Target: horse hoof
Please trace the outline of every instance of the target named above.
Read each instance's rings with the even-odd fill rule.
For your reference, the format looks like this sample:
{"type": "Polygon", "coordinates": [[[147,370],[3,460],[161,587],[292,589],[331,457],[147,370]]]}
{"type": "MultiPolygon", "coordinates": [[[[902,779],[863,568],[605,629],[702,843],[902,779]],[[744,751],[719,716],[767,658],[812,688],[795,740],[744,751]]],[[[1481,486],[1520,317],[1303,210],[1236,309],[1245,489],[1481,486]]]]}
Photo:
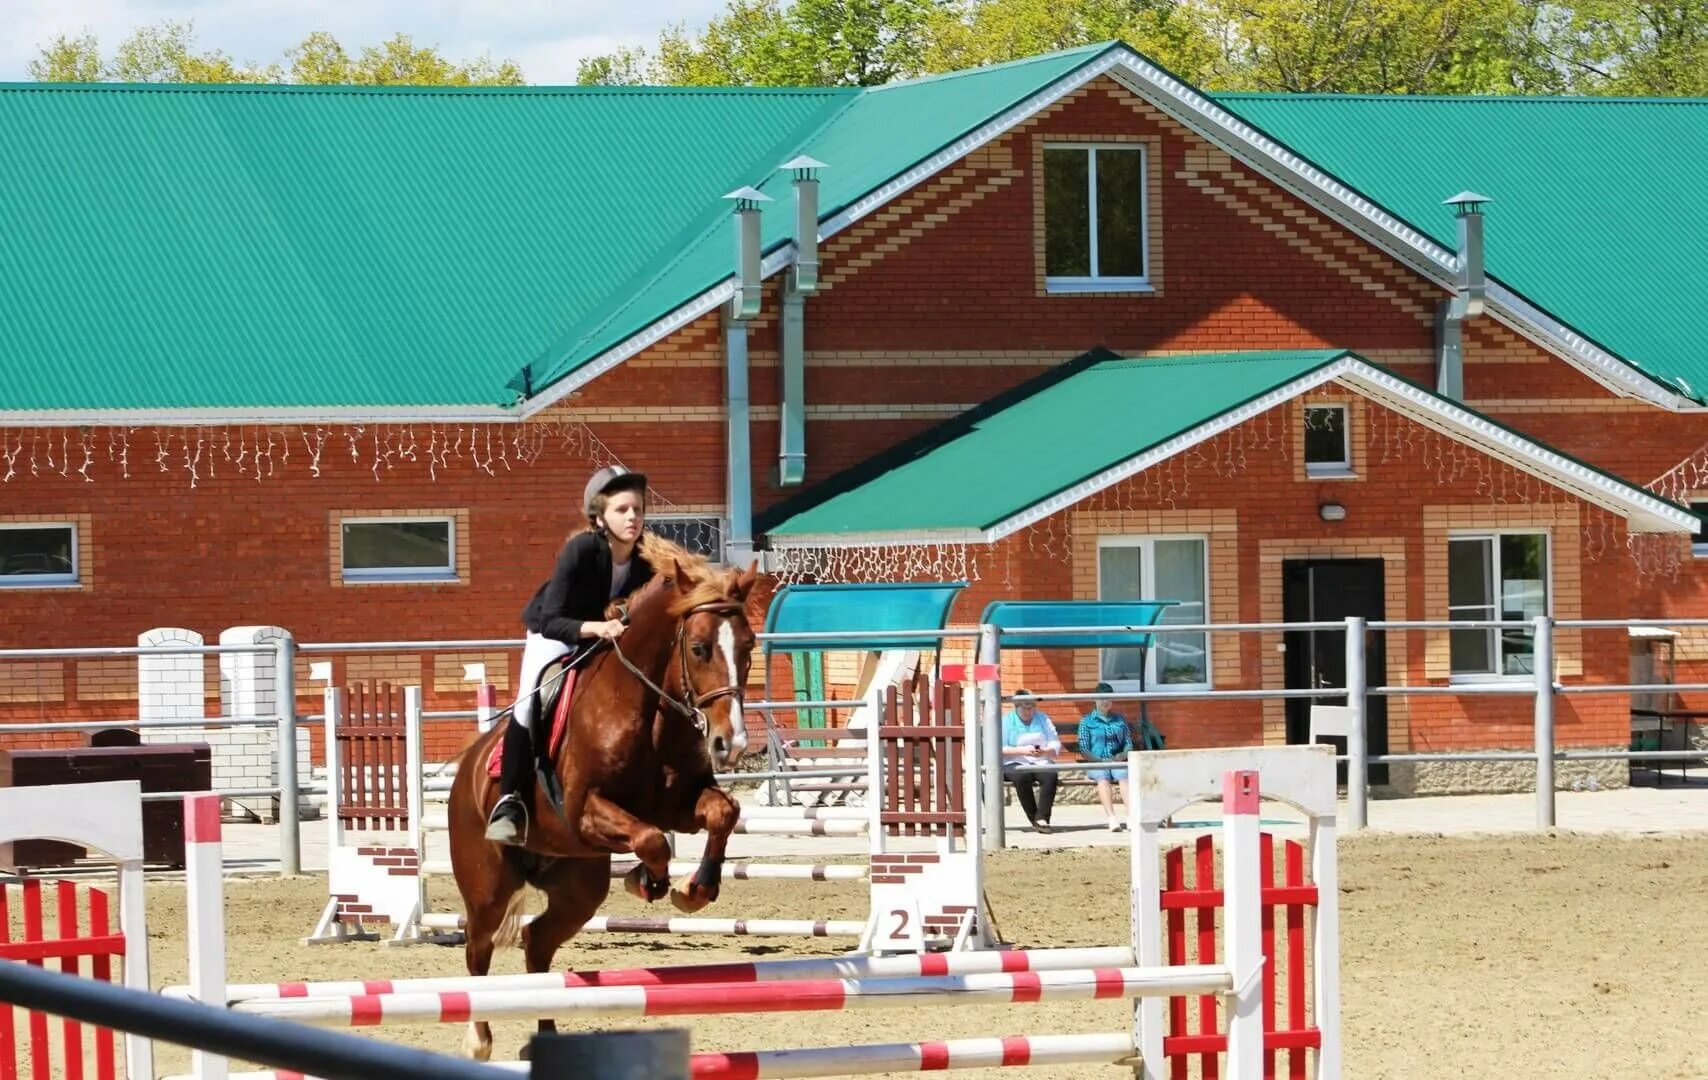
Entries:
{"type": "Polygon", "coordinates": [[[465,1035],[463,1042],[463,1048],[465,1055],[473,1060],[482,1062],[490,1060],[492,1051],[492,1044],[490,1036],[482,1037],[478,1030],[471,1024],[465,1035]]]}
{"type": "Polygon", "coordinates": [[[669,891],[670,885],[668,879],[657,882],[649,881],[645,865],[638,865],[626,874],[624,880],[624,890],[636,898],[650,903],[662,898],[669,891]]]}
{"type": "Polygon", "coordinates": [[[717,899],[717,893],[715,889],[705,887],[691,882],[686,888],[673,890],[670,895],[673,906],[679,911],[686,914],[699,912],[717,899]]]}

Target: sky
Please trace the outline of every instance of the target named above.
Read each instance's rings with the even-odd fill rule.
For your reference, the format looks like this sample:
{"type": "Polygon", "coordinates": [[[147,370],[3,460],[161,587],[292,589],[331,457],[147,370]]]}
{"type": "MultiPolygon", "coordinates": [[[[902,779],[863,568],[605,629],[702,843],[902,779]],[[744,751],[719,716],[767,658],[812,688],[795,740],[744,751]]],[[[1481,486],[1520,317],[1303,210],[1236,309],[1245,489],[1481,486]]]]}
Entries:
{"type": "Polygon", "coordinates": [[[723,9],[723,0],[0,0],[0,81],[28,81],[28,63],[58,34],[96,33],[104,56],[136,28],[169,20],[194,22],[198,48],[221,50],[239,61],[272,62],[313,30],[327,30],[353,52],[362,45],[375,44],[399,31],[410,34],[418,45],[437,45],[446,57],[463,61],[487,52],[494,59],[515,59],[530,83],[574,83],[578,60],[625,46],[652,46],[665,25],[683,21],[695,28],[723,9]]]}

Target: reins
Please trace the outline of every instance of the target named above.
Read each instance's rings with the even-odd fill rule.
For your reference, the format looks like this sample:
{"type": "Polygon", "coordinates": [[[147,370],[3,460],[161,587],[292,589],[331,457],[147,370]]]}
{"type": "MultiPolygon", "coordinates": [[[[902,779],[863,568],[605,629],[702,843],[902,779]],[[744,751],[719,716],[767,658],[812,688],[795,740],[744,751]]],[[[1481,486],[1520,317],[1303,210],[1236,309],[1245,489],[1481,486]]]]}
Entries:
{"type": "MultiPolygon", "coordinates": [[[[742,610],[742,604],[733,601],[721,600],[699,604],[685,612],[679,623],[676,635],[675,651],[679,662],[682,684],[690,701],[682,701],[674,698],[652,680],[624,654],[617,639],[608,639],[619,661],[640,681],[680,714],[693,721],[698,732],[704,735],[710,726],[704,708],[723,697],[741,694],[743,688],[733,683],[703,694],[694,694],[688,665],[686,630],[688,618],[699,613],[731,614],[742,610]]],[[[626,610],[622,621],[627,624],[626,610]]]]}

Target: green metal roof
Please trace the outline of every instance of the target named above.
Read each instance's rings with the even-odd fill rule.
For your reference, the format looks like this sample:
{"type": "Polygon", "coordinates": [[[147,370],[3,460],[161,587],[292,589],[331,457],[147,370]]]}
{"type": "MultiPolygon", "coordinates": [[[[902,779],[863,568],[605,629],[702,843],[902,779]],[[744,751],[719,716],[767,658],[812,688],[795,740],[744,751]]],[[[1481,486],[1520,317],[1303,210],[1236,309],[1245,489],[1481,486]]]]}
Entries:
{"type": "MultiPolygon", "coordinates": [[[[0,344],[0,410],[43,410],[490,406],[511,405],[525,364],[540,388],[731,275],[728,191],[751,183],[786,201],[789,181],[776,166],[804,151],[825,160],[820,202],[829,216],[1106,47],[1101,46],[879,89],[475,88],[357,88],[0,84],[0,145],[30,147],[30,153],[0,155],[0,344]]],[[[766,247],[787,241],[788,213],[764,215],[766,247]]]]}
{"type": "MultiPolygon", "coordinates": [[[[768,252],[788,242],[788,178],[776,166],[804,152],[823,161],[821,210],[827,220],[1068,75],[1130,49],[1106,43],[874,89],[570,88],[360,88],[0,84],[0,143],[31,151],[0,156],[0,368],[0,411],[485,410],[495,415],[514,403],[526,367],[535,394],[731,277],[728,191],[754,184],[778,200],[761,219],[768,252]]],[[[1454,223],[1441,198],[1468,187],[1488,195],[1487,265],[1500,282],[1634,366],[1700,400],[1708,390],[1708,355],[1701,350],[1704,272],[1691,254],[1708,231],[1708,205],[1691,187],[1708,163],[1708,102],[1223,95],[1216,100],[1450,248],[1454,223]]]]}
{"type": "Polygon", "coordinates": [[[1459,428],[1459,437],[1526,464],[1558,486],[1624,512],[1634,528],[1658,531],[1693,531],[1694,519],[1683,508],[1575,459],[1569,458],[1459,404],[1447,401],[1346,350],[1261,351],[1127,359],[1101,349],[1083,355],[758,515],[754,529],[776,547],[843,543],[985,542],[1074,503],[1135,470],[1194,445],[1209,433],[1261,411],[1328,379],[1343,378],[1389,407],[1432,414],[1459,428]]]}
{"type": "Polygon", "coordinates": [[[609,304],[616,287],[658,252],[679,245],[730,189],[750,180],[755,160],[778,160],[849,98],[841,91],[455,90],[29,85],[0,88],[0,144],[30,151],[0,155],[0,364],[7,372],[0,409],[499,405],[508,378],[573,325],[609,304]]]}
{"type": "Polygon", "coordinates": [[[1097,349],[935,429],[926,436],[867,463],[864,474],[850,473],[843,479],[848,489],[796,514],[787,504],[765,515],[755,527],[775,538],[827,534],[909,533],[966,533],[983,531],[1177,435],[1345,355],[1339,350],[1245,352],[1131,360],[1097,349]],[[1145,404],[1166,401],[1168,408],[1145,408],[1145,404]]]}
{"type": "Polygon", "coordinates": [[[1223,94],[1214,99],[1451,250],[1456,244],[1456,225],[1443,199],[1468,188],[1493,199],[1485,209],[1485,262],[1489,275],[1646,374],[1701,402],[1708,389],[1708,275],[1700,252],[1708,241],[1708,201],[1702,198],[1702,178],[1708,171],[1708,99],[1652,99],[1223,94]]]}

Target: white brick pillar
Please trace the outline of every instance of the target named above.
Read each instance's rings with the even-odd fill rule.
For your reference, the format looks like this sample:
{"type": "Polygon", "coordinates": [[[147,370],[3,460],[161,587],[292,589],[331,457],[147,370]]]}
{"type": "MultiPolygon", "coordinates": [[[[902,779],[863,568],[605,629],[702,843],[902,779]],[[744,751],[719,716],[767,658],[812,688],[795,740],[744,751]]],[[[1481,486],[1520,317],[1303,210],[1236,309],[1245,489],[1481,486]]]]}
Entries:
{"type": "MultiPolygon", "coordinates": [[[[273,716],[278,710],[277,654],[271,651],[262,653],[220,653],[221,714],[233,717],[273,716]]],[[[277,725],[231,728],[228,733],[234,742],[230,756],[230,780],[222,786],[231,788],[266,787],[278,785],[277,725]]],[[[220,645],[273,645],[289,633],[279,626],[251,626],[230,627],[220,634],[220,645]]],[[[306,783],[310,773],[310,746],[307,725],[298,723],[296,746],[298,783],[306,783]]],[[[276,797],[248,797],[231,800],[251,813],[266,820],[276,820],[276,797]]],[[[307,799],[298,797],[298,816],[311,817],[312,806],[307,799]]],[[[216,766],[216,789],[221,787],[216,766]]]]}
{"type": "MultiPolygon", "coordinates": [[[[202,721],[206,715],[205,653],[173,653],[156,656],[141,654],[137,658],[139,718],[144,721],[179,720],[202,721]]],[[[219,787],[221,763],[220,734],[199,726],[167,729],[143,727],[139,737],[144,744],[186,744],[205,743],[209,745],[214,787],[219,787]]],[[[204,637],[196,631],[178,627],[158,627],[138,634],[137,645],[142,648],[199,647],[204,645],[204,637]]]]}

